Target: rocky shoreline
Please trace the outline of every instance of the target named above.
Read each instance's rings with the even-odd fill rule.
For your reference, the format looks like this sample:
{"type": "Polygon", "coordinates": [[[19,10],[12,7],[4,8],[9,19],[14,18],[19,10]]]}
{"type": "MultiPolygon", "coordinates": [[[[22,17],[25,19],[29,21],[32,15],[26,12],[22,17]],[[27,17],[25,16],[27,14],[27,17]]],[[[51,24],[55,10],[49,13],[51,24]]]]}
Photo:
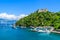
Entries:
{"type": "Polygon", "coordinates": [[[59,33],[60,35],[60,29],[56,30],[51,31],[54,33],[59,33]]]}

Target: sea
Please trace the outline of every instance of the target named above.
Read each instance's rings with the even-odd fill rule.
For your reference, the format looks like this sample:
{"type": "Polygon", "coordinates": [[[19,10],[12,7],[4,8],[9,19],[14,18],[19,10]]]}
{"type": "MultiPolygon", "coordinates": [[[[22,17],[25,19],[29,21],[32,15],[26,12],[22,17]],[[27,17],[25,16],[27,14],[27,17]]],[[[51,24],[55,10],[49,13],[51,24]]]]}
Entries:
{"type": "Polygon", "coordinates": [[[12,20],[0,19],[0,40],[60,40],[60,34],[54,33],[44,33],[38,32],[34,32],[30,30],[28,29],[30,28],[23,28],[17,27],[19,28],[13,28],[12,23],[13,25],[16,21],[17,20],[12,20]]]}

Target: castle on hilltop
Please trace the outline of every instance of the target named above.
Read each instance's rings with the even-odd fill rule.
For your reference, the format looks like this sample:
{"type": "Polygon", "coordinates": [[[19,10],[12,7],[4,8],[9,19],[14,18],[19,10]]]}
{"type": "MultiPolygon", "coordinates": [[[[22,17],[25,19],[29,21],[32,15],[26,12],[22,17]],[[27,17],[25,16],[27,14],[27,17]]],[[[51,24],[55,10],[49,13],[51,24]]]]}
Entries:
{"type": "Polygon", "coordinates": [[[41,12],[47,12],[49,10],[45,9],[40,9],[39,8],[38,13],[41,12]]]}

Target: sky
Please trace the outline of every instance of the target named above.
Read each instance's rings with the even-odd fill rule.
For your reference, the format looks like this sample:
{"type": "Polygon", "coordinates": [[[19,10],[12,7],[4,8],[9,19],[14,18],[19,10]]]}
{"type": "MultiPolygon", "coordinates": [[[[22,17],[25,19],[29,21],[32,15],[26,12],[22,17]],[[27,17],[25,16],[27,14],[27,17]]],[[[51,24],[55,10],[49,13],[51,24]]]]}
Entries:
{"type": "Polygon", "coordinates": [[[35,11],[38,9],[42,9],[46,8],[50,11],[55,12],[60,11],[60,0],[0,0],[0,18],[5,18],[10,19],[8,18],[13,19],[15,19],[20,18],[26,16],[35,11]],[[11,15],[12,15],[12,16],[11,17],[11,15]]]}

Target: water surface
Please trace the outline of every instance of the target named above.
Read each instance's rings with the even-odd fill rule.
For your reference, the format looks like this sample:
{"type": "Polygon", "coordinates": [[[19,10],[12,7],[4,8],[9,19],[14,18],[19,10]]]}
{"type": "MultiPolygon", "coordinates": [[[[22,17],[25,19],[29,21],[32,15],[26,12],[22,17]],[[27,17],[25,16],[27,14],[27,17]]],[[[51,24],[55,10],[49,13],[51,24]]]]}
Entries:
{"type": "Polygon", "coordinates": [[[0,29],[0,40],[60,40],[60,34],[53,33],[47,34],[49,33],[43,33],[33,32],[29,30],[26,28],[27,29],[22,29],[20,28],[14,29],[10,26],[1,26],[0,29]]]}
{"type": "Polygon", "coordinates": [[[52,33],[48,34],[50,33],[43,33],[33,32],[28,29],[29,28],[24,29],[18,28],[16,29],[12,28],[11,24],[13,24],[17,21],[12,22],[14,21],[9,21],[1,20],[0,23],[0,40],[60,40],[60,34],[52,33]]]}

